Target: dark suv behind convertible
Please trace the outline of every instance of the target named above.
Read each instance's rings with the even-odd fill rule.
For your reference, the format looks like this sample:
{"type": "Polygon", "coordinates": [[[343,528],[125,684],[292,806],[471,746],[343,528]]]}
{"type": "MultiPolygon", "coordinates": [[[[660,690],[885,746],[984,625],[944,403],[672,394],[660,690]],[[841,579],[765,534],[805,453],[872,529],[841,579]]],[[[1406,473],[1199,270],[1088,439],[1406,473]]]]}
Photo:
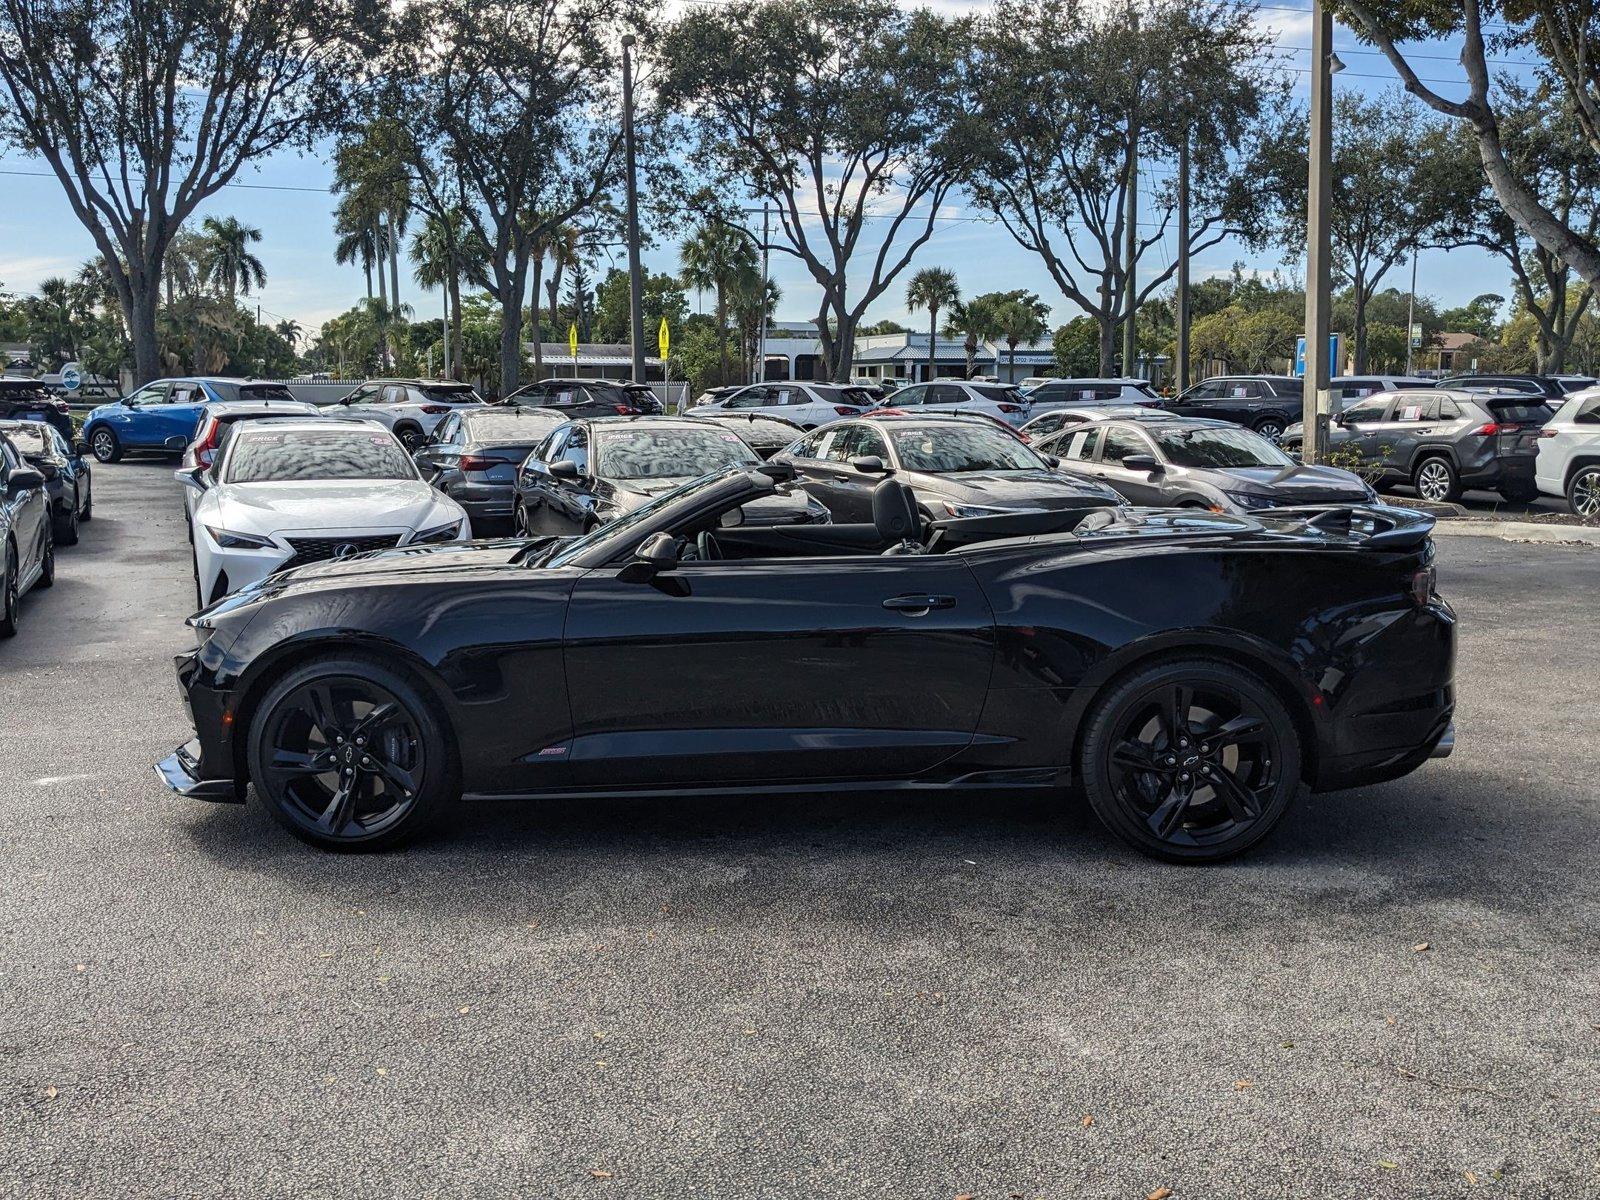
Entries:
{"type": "MultiPolygon", "coordinates": [[[[1424,500],[1453,503],[1468,488],[1499,491],[1507,500],[1526,501],[1538,495],[1533,473],[1540,430],[1553,414],[1540,399],[1520,394],[1430,388],[1376,394],[1334,416],[1328,444],[1341,465],[1363,472],[1377,487],[1410,483],[1424,500]]],[[[1297,423],[1285,432],[1282,446],[1296,457],[1301,450],[1301,428],[1297,423]]]]}

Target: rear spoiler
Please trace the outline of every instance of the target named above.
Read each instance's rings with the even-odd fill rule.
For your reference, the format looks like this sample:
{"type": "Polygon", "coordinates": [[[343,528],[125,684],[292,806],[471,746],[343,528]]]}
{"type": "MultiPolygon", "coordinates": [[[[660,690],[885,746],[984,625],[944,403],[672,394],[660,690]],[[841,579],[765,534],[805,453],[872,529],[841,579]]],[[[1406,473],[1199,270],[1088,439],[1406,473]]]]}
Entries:
{"type": "Polygon", "coordinates": [[[1251,514],[1265,520],[1297,519],[1306,526],[1331,534],[1340,534],[1362,540],[1364,544],[1375,548],[1401,550],[1415,548],[1428,539],[1435,525],[1435,518],[1425,512],[1387,505],[1358,505],[1354,506],[1305,506],[1277,508],[1264,513],[1251,514]]]}

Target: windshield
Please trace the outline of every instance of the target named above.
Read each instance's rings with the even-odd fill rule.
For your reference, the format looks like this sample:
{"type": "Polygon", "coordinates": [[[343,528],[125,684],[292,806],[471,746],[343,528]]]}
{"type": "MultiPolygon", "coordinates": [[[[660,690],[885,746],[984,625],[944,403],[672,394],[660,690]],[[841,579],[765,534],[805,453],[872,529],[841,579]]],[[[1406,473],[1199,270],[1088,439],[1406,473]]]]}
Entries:
{"type": "Polygon", "coordinates": [[[507,410],[471,414],[463,423],[463,431],[467,441],[481,443],[513,443],[539,440],[552,429],[566,420],[563,414],[514,407],[507,410]]]}
{"type": "Polygon", "coordinates": [[[838,402],[859,407],[871,407],[880,402],[871,393],[863,388],[847,386],[831,387],[813,386],[818,398],[829,403],[838,402]]]}
{"type": "Polygon", "coordinates": [[[38,431],[21,427],[12,427],[0,432],[0,436],[8,436],[16,448],[22,454],[44,454],[52,448],[44,435],[38,431]]]}
{"type": "Polygon", "coordinates": [[[1019,403],[1019,389],[1000,385],[972,385],[972,392],[983,399],[1001,403],[1019,403]]]}
{"type": "Polygon", "coordinates": [[[625,429],[604,431],[599,434],[595,474],[601,478],[617,480],[695,477],[731,464],[753,464],[759,460],[735,433],[724,430],[631,426],[625,429]]]}
{"type": "Polygon", "coordinates": [[[422,384],[416,388],[427,400],[447,403],[462,404],[477,402],[481,403],[481,399],[472,387],[464,385],[436,384],[422,384]]]}
{"type": "Polygon", "coordinates": [[[938,473],[990,470],[1020,470],[1043,469],[1045,463],[1027,446],[1002,430],[963,424],[929,425],[918,428],[895,427],[884,421],[884,426],[902,466],[908,470],[938,473]]]}
{"type": "Polygon", "coordinates": [[[1480,397],[1496,421],[1504,423],[1531,424],[1543,425],[1551,419],[1554,414],[1543,402],[1524,397],[1510,398],[1480,397]]]}
{"type": "Polygon", "coordinates": [[[1290,467],[1294,465],[1288,455],[1257,434],[1241,429],[1206,428],[1202,429],[1159,429],[1151,431],[1158,445],[1168,461],[1175,465],[1188,468],[1290,467]]]}
{"type": "Polygon", "coordinates": [[[227,466],[227,483],[250,483],[350,479],[381,479],[412,480],[420,477],[394,436],[386,432],[322,431],[301,430],[277,432],[252,429],[239,435],[227,466]]]}
{"type": "Polygon", "coordinates": [[[585,552],[614,539],[626,537],[630,531],[646,523],[665,508],[708,491],[727,480],[734,473],[742,469],[738,466],[730,466],[685,483],[660,495],[638,508],[594,529],[585,535],[565,544],[560,552],[543,565],[558,567],[566,565],[585,552]]]}

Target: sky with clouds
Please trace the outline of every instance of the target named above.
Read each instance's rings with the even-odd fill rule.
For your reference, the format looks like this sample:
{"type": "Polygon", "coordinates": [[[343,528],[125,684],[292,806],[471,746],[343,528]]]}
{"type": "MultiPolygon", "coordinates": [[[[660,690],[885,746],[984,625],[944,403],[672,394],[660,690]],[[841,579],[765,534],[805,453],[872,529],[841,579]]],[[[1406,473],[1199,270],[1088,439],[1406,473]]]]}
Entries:
{"type": "MultiPolygon", "coordinates": [[[[361,271],[335,265],[330,166],[318,158],[287,154],[271,157],[204,205],[197,217],[231,215],[263,231],[257,251],[268,272],[267,286],[250,300],[260,303],[264,316],[293,318],[309,331],[355,302],[364,291],[361,271]]],[[[0,156],[5,203],[0,204],[0,287],[9,292],[29,293],[51,275],[69,274],[95,252],[91,240],[74,219],[57,184],[44,164],[12,152],[0,156]]],[[[1037,291],[1052,307],[1051,323],[1068,320],[1078,312],[1054,287],[1040,264],[998,226],[976,220],[948,219],[942,220],[912,266],[940,265],[955,270],[964,295],[1022,287],[1037,291]]],[[[1423,251],[1418,266],[1418,290],[1451,307],[1486,291],[1506,292],[1505,270],[1481,250],[1423,251]]],[[[1259,20],[1269,31],[1298,95],[1305,95],[1311,31],[1309,3],[1284,2],[1260,7],[1259,20]]],[[[1336,48],[1347,69],[1335,77],[1335,89],[1374,92],[1394,87],[1397,81],[1386,60],[1342,30],[1336,36],[1336,48]]],[[[778,318],[799,321],[815,316],[819,292],[796,261],[781,253],[772,257],[773,276],[783,291],[778,318]]],[[[1227,273],[1238,260],[1248,269],[1296,271],[1298,264],[1225,242],[1196,257],[1194,277],[1227,273]]],[[[1445,95],[1461,95],[1465,89],[1456,44],[1440,42],[1417,47],[1419,73],[1445,95]]],[[[897,282],[868,315],[871,320],[892,319],[920,326],[906,311],[903,283],[897,282]]],[[[402,274],[402,296],[419,320],[439,314],[441,295],[425,292],[402,274]]],[[[663,243],[645,252],[647,270],[676,272],[676,246],[663,243]]],[[[938,8],[968,12],[983,8],[981,0],[942,0],[938,8]]],[[[626,267],[621,250],[599,251],[600,274],[611,264],[626,267]]],[[[1175,250],[1171,233],[1149,261],[1167,264],[1175,250]]],[[[951,217],[971,216],[975,211],[958,196],[946,212],[951,217]]],[[[1405,288],[1410,278],[1402,266],[1384,284],[1405,288]]],[[[1528,75],[1528,68],[1502,62],[1495,69],[1528,75]]]]}

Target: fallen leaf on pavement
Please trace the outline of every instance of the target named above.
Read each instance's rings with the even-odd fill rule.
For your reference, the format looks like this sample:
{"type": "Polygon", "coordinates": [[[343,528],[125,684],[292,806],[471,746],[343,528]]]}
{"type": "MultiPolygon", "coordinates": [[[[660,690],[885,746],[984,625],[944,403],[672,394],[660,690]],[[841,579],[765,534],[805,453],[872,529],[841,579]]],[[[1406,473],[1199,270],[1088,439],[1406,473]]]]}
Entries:
{"type": "Polygon", "coordinates": [[[458,1008],[458,1013],[464,1015],[470,1013],[470,1006],[463,1005],[458,1008]]]}
{"type": "Polygon", "coordinates": [[[1389,1160],[1378,1160],[1377,1165],[1381,1168],[1388,1170],[1398,1169],[1399,1163],[1389,1160]]]}
{"type": "Polygon", "coordinates": [[[378,1067],[376,1070],[376,1074],[380,1077],[387,1077],[389,1073],[388,1069],[384,1067],[378,1067]]]}
{"type": "Polygon", "coordinates": [[[598,1169],[591,1169],[590,1173],[593,1178],[601,1180],[609,1179],[613,1178],[613,1173],[609,1171],[598,1169]]]}
{"type": "Polygon", "coordinates": [[[1173,1189],[1163,1186],[1149,1193],[1146,1200],[1166,1200],[1174,1194],[1173,1189]]]}
{"type": "Polygon", "coordinates": [[[43,1088],[43,1094],[46,1099],[54,1099],[59,1095],[58,1090],[54,1085],[43,1088]]]}
{"type": "Polygon", "coordinates": [[[1234,1085],[1237,1090],[1241,1091],[1254,1087],[1253,1081],[1248,1079],[1241,1079],[1236,1081],[1234,1085]]]}
{"type": "Polygon", "coordinates": [[[1464,1177],[1469,1184],[1476,1185],[1477,1181],[1477,1177],[1475,1173],[1469,1169],[1463,1172],[1464,1177]]]}
{"type": "Polygon", "coordinates": [[[1085,1114],[1081,1121],[1082,1127],[1087,1128],[1093,1127],[1096,1123],[1095,1117],[1090,1114],[1085,1114]]]}
{"type": "Polygon", "coordinates": [[[1427,942],[1423,942],[1416,944],[1413,948],[1414,952],[1420,953],[1429,951],[1431,948],[1431,944],[1427,942]]]}

